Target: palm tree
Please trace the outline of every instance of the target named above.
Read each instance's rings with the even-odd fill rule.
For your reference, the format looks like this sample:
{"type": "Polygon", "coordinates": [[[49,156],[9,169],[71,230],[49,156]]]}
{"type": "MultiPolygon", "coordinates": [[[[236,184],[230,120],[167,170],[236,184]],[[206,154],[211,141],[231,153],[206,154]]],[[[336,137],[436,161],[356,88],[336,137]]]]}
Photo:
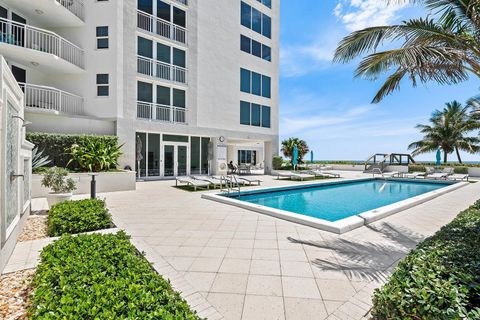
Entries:
{"type": "Polygon", "coordinates": [[[421,3],[433,13],[433,17],[420,18],[408,20],[396,25],[371,27],[351,33],[340,42],[336,50],[334,58],[335,62],[347,63],[360,56],[366,55],[356,69],[355,76],[371,80],[375,80],[384,74],[390,73],[386,80],[374,98],[372,103],[378,103],[387,95],[400,88],[401,80],[407,77],[414,87],[419,83],[424,83],[432,81],[442,84],[455,84],[467,80],[471,74],[480,78],[480,0],[382,0],[389,4],[393,2],[401,3],[410,2],[421,3]],[[381,51],[377,51],[385,42],[395,45],[400,41],[401,47],[381,51]]]}
{"type": "Polygon", "coordinates": [[[476,153],[480,151],[480,138],[465,136],[469,133],[480,128],[480,124],[471,111],[472,107],[469,103],[464,108],[457,100],[447,104],[443,110],[436,110],[430,119],[431,125],[416,125],[424,135],[423,139],[409,145],[409,149],[414,149],[413,156],[420,154],[433,152],[440,148],[444,151],[444,163],[447,163],[448,154],[455,152],[460,163],[463,163],[459,151],[465,151],[472,154],[476,153]]]}
{"type": "Polygon", "coordinates": [[[298,163],[302,163],[302,160],[305,155],[309,152],[309,148],[306,142],[305,141],[298,138],[290,138],[281,142],[282,146],[281,150],[283,154],[286,158],[290,158],[292,166],[293,166],[293,158],[294,146],[296,145],[298,149],[298,163]]]}

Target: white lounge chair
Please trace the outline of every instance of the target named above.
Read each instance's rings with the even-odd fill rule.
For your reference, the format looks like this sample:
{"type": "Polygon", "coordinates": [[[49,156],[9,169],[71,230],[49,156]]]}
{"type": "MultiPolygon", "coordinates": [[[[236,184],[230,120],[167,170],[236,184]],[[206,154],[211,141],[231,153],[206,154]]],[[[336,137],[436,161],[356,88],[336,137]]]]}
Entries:
{"type": "Polygon", "coordinates": [[[277,178],[280,179],[280,177],[288,178],[291,180],[298,180],[302,181],[305,179],[311,179],[315,178],[315,175],[306,173],[288,172],[277,172],[277,178]]]}
{"type": "Polygon", "coordinates": [[[328,172],[325,172],[321,170],[311,170],[307,171],[308,174],[312,174],[316,176],[315,177],[335,178],[340,178],[340,174],[328,172]]]}
{"type": "Polygon", "coordinates": [[[200,176],[191,176],[192,179],[201,181],[208,182],[215,188],[216,185],[221,186],[221,180],[216,177],[210,176],[202,175],[200,176]]]}
{"type": "Polygon", "coordinates": [[[259,186],[260,186],[263,181],[256,178],[245,177],[236,175],[233,176],[238,180],[236,181],[243,181],[249,184],[249,185],[256,184],[259,186]]]}
{"type": "Polygon", "coordinates": [[[391,171],[393,172],[382,172],[382,177],[387,178],[400,177],[400,172],[396,171],[391,171]]]}
{"type": "Polygon", "coordinates": [[[469,175],[467,174],[454,174],[447,176],[448,181],[449,180],[456,181],[469,181],[469,175]]]}
{"type": "Polygon", "coordinates": [[[404,179],[405,178],[412,179],[416,179],[420,177],[425,177],[426,173],[427,172],[413,172],[411,173],[407,173],[403,174],[404,179]]]}
{"type": "Polygon", "coordinates": [[[450,176],[446,173],[442,172],[438,172],[436,173],[432,173],[427,175],[426,178],[427,179],[439,180],[440,179],[447,179],[448,176],[450,176]]]}
{"type": "Polygon", "coordinates": [[[205,188],[205,186],[208,190],[211,184],[210,182],[194,179],[193,179],[189,177],[177,177],[176,180],[176,185],[177,187],[179,183],[181,184],[185,184],[189,185],[193,187],[195,192],[197,189],[198,188],[205,188]]]}

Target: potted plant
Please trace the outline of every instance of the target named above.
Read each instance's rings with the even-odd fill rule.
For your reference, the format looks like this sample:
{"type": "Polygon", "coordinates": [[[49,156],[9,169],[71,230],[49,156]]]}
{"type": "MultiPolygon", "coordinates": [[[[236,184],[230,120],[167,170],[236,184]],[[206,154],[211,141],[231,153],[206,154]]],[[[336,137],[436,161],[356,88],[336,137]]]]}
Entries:
{"type": "Polygon", "coordinates": [[[72,178],[68,178],[68,172],[65,168],[53,167],[47,170],[44,174],[41,182],[42,186],[49,188],[53,191],[47,195],[47,201],[50,208],[55,204],[61,202],[70,200],[72,197],[72,193],[76,188],[75,182],[72,178]]]}

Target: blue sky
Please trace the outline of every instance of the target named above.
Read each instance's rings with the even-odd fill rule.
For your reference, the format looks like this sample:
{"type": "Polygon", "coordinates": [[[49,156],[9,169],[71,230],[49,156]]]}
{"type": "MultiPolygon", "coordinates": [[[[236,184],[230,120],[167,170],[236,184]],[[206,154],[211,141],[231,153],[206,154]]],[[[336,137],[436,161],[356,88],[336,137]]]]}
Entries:
{"type": "MultiPolygon", "coordinates": [[[[315,154],[315,159],[336,160],[364,160],[373,153],[407,152],[407,147],[410,142],[418,140],[422,137],[414,127],[419,123],[427,123],[432,111],[443,107],[446,102],[457,100],[462,102],[479,92],[480,84],[477,78],[456,86],[438,86],[432,83],[414,88],[406,80],[402,85],[401,90],[388,97],[378,104],[369,104],[382,83],[381,80],[373,82],[352,77],[358,61],[347,65],[332,64],[331,61],[334,50],[339,40],[351,31],[368,26],[394,23],[411,17],[423,15],[419,8],[408,6],[384,6],[380,0],[305,0],[301,1],[283,0],[281,4],[281,69],[280,92],[281,107],[280,118],[280,129],[281,139],[293,136],[305,139],[315,154]]],[[[480,155],[463,155],[464,160],[480,161],[480,155]]],[[[435,154],[418,156],[417,160],[434,160],[435,154]]]]}

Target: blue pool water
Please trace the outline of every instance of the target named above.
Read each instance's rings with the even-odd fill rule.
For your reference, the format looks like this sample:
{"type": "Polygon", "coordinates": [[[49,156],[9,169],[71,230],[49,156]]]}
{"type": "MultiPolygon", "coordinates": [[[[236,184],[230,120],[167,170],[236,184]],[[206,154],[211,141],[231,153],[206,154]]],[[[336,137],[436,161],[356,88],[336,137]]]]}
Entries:
{"type": "Polygon", "coordinates": [[[439,189],[450,184],[444,183],[414,182],[402,181],[366,180],[366,181],[351,182],[332,185],[322,185],[298,189],[282,190],[275,190],[243,195],[238,200],[308,216],[323,219],[332,222],[404,200],[419,195],[439,189]]]}

